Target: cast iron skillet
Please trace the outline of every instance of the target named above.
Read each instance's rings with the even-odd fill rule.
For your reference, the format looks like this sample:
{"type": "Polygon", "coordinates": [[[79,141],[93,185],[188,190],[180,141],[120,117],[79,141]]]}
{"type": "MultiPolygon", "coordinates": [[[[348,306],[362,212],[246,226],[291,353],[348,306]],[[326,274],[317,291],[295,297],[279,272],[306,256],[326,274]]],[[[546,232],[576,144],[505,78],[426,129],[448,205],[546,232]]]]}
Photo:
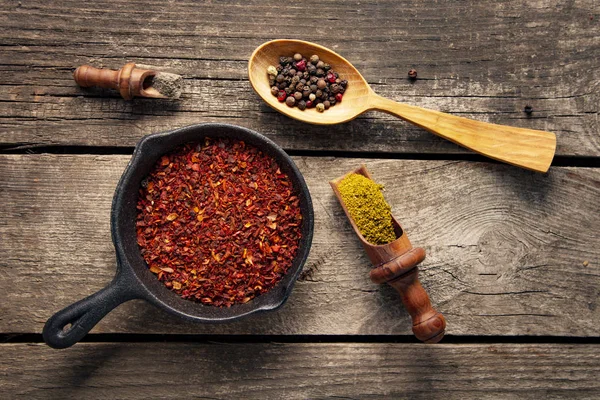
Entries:
{"type": "Polygon", "coordinates": [[[306,183],[291,158],[275,143],[258,133],[241,127],[224,124],[201,124],[187,127],[169,132],[154,134],[144,137],[135,148],[132,158],[117,186],[112,204],[111,219],[111,231],[117,257],[117,272],[112,282],[102,290],[56,313],[46,323],[43,332],[44,341],[53,348],[65,348],[71,346],[83,338],[102,318],[118,305],[132,299],[144,299],[164,310],[188,320],[203,322],[221,322],[233,320],[257,312],[277,309],[286,301],[309,253],[312,240],[314,219],[311,199],[306,183]],[[289,271],[279,284],[266,293],[256,297],[247,303],[234,305],[228,308],[219,308],[183,299],[165,287],[148,268],[140,253],[136,238],[135,220],[137,212],[136,207],[141,181],[147,176],[158,159],[164,154],[184,143],[199,141],[206,137],[222,137],[239,139],[258,148],[276,159],[282,171],[288,174],[299,194],[301,212],[303,216],[302,237],[298,252],[289,271]]]}

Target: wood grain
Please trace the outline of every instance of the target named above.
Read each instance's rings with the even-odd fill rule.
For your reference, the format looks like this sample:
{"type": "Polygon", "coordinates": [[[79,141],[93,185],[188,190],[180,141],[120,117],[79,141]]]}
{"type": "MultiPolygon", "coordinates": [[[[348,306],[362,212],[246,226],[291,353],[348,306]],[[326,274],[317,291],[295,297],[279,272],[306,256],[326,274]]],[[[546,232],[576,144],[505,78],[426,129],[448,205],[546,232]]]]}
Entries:
{"type": "Polygon", "coordinates": [[[423,130],[375,111],[342,126],[328,127],[309,126],[277,114],[259,100],[246,78],[247,61],[253,49],[264,41],[284,36],[312,40],[331,48],[352,61],[379,95],[418,106],[494,123],[555,132],[558,138],[557,155],[599,156],[600,146],[598,111],[600,102],[600,45],[597,40],[600,15],[596,0],[565,2],[561,0],[501,3],[491,0],[463,3],[448,0],[404,1],[338,1],[328,5],[336,14],[305,12],[322,4],[311,0],[299,5],[271,1],[175,2],[148,1],[136,8],[124,1],[94,2],[82,7],[80,2],[4,1],[0,2],[0,141],[3,146],[71,145],[132,146],[145,134],[202,122],[232,122],[263,132],[288,149],[395,152],[408,153],[462,153],[462,149],[423,130]],[[184,75],[186,85],[181,101],[138,99],[126,103],[116,92],[77,88],[71,75],[76,66],[86,64],[102,67],[118,68],[130,60],[184,75]],[[413,83],[406,79],[409,68],[417,68],[419,79],[413,83]],[[528,104],[534,108],[531,118],[522,109],[528,104]],[[310,39],[302,30],[311,26],[310,39]]]}
{"type": "MultiPolygon", "coordinates": [[[[365,163],[377,181],[386,185],[385,196],[414,246],[425,247],[428,256],[420,266],[420,278],[434,305],[446,318],[448,335],[523,335],[600,336],[597,322],[600,318],[600,176],[597,169],[552,167],[546,176],[497,164],[437,161],[379,160],[296,157],[296,162],[311,189],[315,210],[315,235],[305,274],[296,285],[288,303],[278,311],[223,325],[192,325],[163,313],[141,301],[130,302],[114,310],[93,332],[251,334],[352,334],[411,335],[411,322],[392,287],[374,285],[369,278],[370,263],[327,182],[365,163]]],[[[115,258],[109,232],[109,215],[113,189],[130,157],[126,156],[58,155],[1,155],[0,164],[0,333],[41,332],[43,324],[55,311],[103,287],[111,280],[115,270],[115,258]]]]}
{"type": "Polygon", "coordinates": [[[82,343],[66,351],[57,351],[40,344],[0,344],[0,397],[5,398],[83,398],[90,399],[123,398],[139,399],[156,398],[173,399],[188,398],[219,399],[223,398],[270,399],[342,398],[347,399],[371,398],[420,399],[541,399],[590,399],[600,397],[600,385],[596,377],[600,374],[600,350],[598,345],[509,344],[461,345],[376,344],[271,344],[122,343],[82,343]]]}

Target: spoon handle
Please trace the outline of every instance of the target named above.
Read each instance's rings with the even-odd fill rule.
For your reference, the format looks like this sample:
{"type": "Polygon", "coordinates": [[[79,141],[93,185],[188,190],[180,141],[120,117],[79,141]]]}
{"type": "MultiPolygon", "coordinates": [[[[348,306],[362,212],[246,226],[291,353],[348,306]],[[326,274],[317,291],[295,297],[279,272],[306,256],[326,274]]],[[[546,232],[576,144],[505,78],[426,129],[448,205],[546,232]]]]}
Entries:
{"type": "Polygon", "coordinates": [[[375,109],[395,115],[450,141],[496,160],[538,172],[546,172],[550,166],[556,149],[556,136],[552,133],[548,132],[494,124],[473,120],[444,113],[396,102],[374,94],[371,96],[370,109],[375,109]]]}

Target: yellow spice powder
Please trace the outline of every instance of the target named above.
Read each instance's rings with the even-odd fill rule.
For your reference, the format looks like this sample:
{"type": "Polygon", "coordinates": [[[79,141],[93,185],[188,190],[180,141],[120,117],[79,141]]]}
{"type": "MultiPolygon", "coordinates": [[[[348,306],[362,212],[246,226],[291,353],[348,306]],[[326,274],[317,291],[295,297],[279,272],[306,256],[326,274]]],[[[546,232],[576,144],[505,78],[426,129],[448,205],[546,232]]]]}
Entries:
{"type": "Polygon", "coordinates": [[[383,186],[362,175],[353,173],[349,175],[340,182],[338,187],[342,200],[346,207],[352,219],[365,239],[370,243],[377,245],[387,244],[396,239],[392,223],[391,208],[385,199],[382,193],[383,186]]]}

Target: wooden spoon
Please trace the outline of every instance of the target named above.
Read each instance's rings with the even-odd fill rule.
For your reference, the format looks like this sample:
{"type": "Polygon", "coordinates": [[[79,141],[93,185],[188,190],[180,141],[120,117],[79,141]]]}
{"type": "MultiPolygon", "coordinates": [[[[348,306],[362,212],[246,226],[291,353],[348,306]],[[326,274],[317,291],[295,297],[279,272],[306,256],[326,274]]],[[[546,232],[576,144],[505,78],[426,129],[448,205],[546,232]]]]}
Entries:
{"type": "Polygon", "coordinates": [[[442,314],[434,309],[426,292],[419,281],[417,265],[425,259],[425,251],[421,248],[413,248],[406,234],[396,219],[392,215],[392,221],[396,235],[396,240],[384,245],[374,245],[366,241],[356,225],[344,203],[338,188],[340,182],[347,176],[353,173],[360,174],[372,180],[372,178],[364,165],[345,175],[329,182],[371,262],[375,268],[371,270],[370,277],[373,282],[380,284],[386,282],[398,291],[405,307],[411,316],[413,324],[412,331],[419,340],[428,343],[437,343],[444,337],[446,322],[442,314]]]}
{"type": "Polygon", "coordinates": [[[556,148],[556,136],[549,132],[486,123],[396,102],[377,95],[354,66],[343,57],[325,47],[313,43],[297,40],[280,39],[267,42],[259,46],[253,53],[249,61],[249,79],[254,89],[268,105],[282,113],[298,120],[314,124],[326,125],[346,122],[369,110],[378,110],[392,114],[453,142],[491,158],[538,172],[546,172],[551,164],[556,148]],[[269,65],[278,65],[280,55],[290,56],[298,52],[309,58],[314,53],[327,63],[344,79],[348,80],[348,87],[341,102],[322,113],[313,108],[302,111],[296,107],[288,107],[285,103],[281,103],[271,94],[268,80],[267,69],[269,65]]]}

